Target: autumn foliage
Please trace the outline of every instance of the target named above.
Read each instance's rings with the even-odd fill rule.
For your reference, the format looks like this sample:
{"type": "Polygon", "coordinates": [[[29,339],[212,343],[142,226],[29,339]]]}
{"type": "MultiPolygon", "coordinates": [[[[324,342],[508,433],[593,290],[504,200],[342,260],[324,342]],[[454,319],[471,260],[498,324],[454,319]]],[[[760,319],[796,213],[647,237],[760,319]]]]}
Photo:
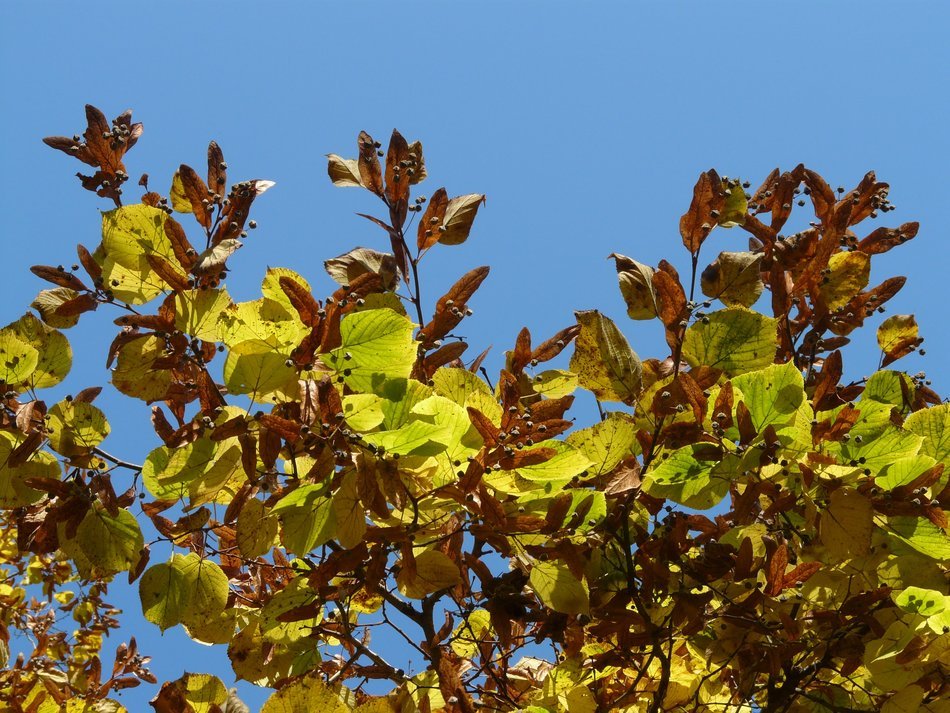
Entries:
{"type": "MultiPolygon", "coordinates": [[[[258,300],[235,303],[226,289],[256,203],[271,181],[229,182],[222,149],[210,143],[206,174],[184,165],[155,192],[145,175],[134,190],[123,162],[143,130],[126,112],[110,123],[90,105],[83,136],[46,138],[46,143],[92,167],[81,186],[115,203],[102,217],[102,241],[66,267],[36,266],[32,272],[49,283],[22,318],[0,330],[0,523],[0,702],[11,711],[120,711],[115,691],[154,681],[143,642],[122,643],[112,661],[100,658],[104,635],[123,636],[107,594],[116,576],[138,586],[143,616],[161,630],[180,626],[196,641],[226,648],[236,677],[275,690],[263,711],[551,711],[950,711],[950,533],[950,410],[919,376],[887,368],[922,343],[913,316],[876,317],[905,283],[900,276],[869,287],[871,261],[917,235],[917,223],[867,229],[862,224],[892,210],[887,186],[870,173],[852,190],[836,189],[805,166],[769,174],[758,189],[710,170],[700,176],[679,227],[686,255],[653,267],[614,253],[620,291],[630,319],[658,321],[669,352],[641,360],[618,326],[598,311],[577,312],[576,323],[540,340],[523,328],[495,377],[455,334],[489,274],[488,266],[469,269],[434,303],[420,298],[426,255],[466,241],[485,196],[412,195],[428,173],[421,145],[393,132],[387,148],[361,131],[353,159],[329,155],[330,180],[367,191],[382,249],[359,248],[324,263],[338,290],[320,300],[292,268],[267,269],[258,300]],[[80,353],[109,363],[111,388],[151,405],[155,449],[139,456],[103,449],[110,427],[91,387],[48,406],[39,392],[64,380],[73,356],[63,331],[94,311],[109,311],[119,329],[106,354],[80,353]],[[843,357],[852,331],[876,325],[882,368],[865,380],[847,380],[843,357]],[[381,627],[396,633],[419,667],[406,672],[373,639],[381,627]],[[575,424],[568,409],[582,391],[595,395],[602,418],[591,425],[575,424]],[[748,232],[748,251],[715,253],[720,229],[748,232]],[[793,208],[813,212],[809,227],[783,234],[793,208]]],[[[152,707],[164,713],[247,710],[215,675],[188,674],[157,687],[152,707]]]]}

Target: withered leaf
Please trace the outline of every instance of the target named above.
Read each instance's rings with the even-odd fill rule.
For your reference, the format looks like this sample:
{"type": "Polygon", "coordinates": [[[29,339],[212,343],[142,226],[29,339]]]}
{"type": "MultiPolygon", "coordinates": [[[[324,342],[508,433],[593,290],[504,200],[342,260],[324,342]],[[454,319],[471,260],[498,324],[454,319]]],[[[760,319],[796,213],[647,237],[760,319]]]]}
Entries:
{"type": "Polygon", "coordinates": [[[688,211],[680,218],[680,232],[685,246],[693,254],[697,253],[712,229],[718,222],[718,217],[725,205],[725,195],[722,189],[722,181],[718,174],[715,170],[711,169],[701,174],[695,186],[692,201],[688,211]]]}
{"type": "Polygon", "coordinates": [[[348,286],[361,275],[368,274],[378,275],[382,283],[383,289],[389,291],[395,289],[397,282],[397,268],[396,259],[393,254],[380,252],[369,248],[358,247],[337,257],[325,261],[324,266],[330,277],[340,285],[348,286]]]}
{"type": "Polygon", "coordinates": [[[701,273],[701,286],[703,294],[714,299],[719,299],[728,306],[739,305],[750,308],[757,300],[765,287],[759,273],[763,255],[747,252],[723,252],[701,273]]]}
{"type": "Polygon", "coordinates": [[[630,318],[637,320],[653,319],[658,313],[658,298],[653,285],[654,269],[625,256],[613,252],[609,257],[615,260],[615,265],[617,272],[621,293],[627,306],[627,313],[630,318]]]}
{"type": "Polygon", "coordinates": [[[185,196],[189,202],[196,219],[200,225],[207,229],[211,228],[211,211],[209,207],[210,199],[208,187],[195,170],[185,164],[181,164],[178,174],[181,180],[185,196]]]}

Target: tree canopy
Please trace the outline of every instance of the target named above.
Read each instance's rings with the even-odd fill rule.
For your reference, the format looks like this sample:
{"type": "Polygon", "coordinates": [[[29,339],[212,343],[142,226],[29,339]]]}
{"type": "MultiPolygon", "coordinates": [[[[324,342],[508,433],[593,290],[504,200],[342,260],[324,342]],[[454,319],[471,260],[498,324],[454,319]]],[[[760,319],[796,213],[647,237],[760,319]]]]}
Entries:
{"type": "MultiPolygon", "coordinates": [[[[381,229],[381,249],[359,247],[323,263],[338,289],[321,300],[293,268],[268,268],[257,299],[236,303],[226,290],[257,199],[274,183],[257,179],[230,184],[222,148],[210,142],[205,175],[185,164],[156,191],[145,174],[134,191],[123,160],[143,132],[127,111],[111,122],[89,105],[85,133],[44,142],[92,167],[81,186],[114,205],[102,214],[100,245],[78,248],[77,265],[33,267],[49,284],[22,317],[0,330],[0,604],[0,700],[13,712],[123,712],[115,692],[155,681],[144,642],[123,642],[112,661],[101,660],[104,635],[123,635],[107,593],[116,576],[137,584],[143,616],[160,631],[181,626],[194,641],[226,648],[236,677],[275,690],[263,712],[595,711],[950,711],[950,522],[950,409],[922,376],[888,368],[922,344],[913,315],[876,316],[905,283],[901,276],[870,286],[871,260],[915,237],[917,223],[866,230],[861,224],[890,212],[888,185],[869,172],[853,190],[835,189],[811,169],[774,170],[759,186],[709,170],[700,175],[681,223],[684,278],[670,261],[651,266],[614,253],[619,290],[631,319],[657,321],[669,353],[642,359],[612,320],[597,310],[578,311],[574,323],[540,341],[525,326],[493,377],[457,334],[490,268],[470,268],[433,304],[420,297],[426,255],[467,241],[485,195],[413,194],[428,175],[422,145],[393,131],[386,150],[365,131],[358,134],[356,158],[327,157],[332,183],[366,190],[383,207],[380,215],[360,214],[381,229]],[[75,356],[63,332],[96,310],[111,310],[119,331],[103,356],[78,340],[77,359],[107,359],[112,389],[150,405],[156,447],[140,457],[102,448],[111,428],[93,386],[50,405],[40,392],[64,380],[75,356]],[[864,380],[847,377],[843,357],[852,332],[875,322],[882,368],[864,380]],[[383,627],[399,636],[421,671],[404,672],[372,638],[383,627]],[[592,424],[575,423],[569,410],[579,393],[593,394],[601,417],[592,424]],[[714,253],[719,230],[747,232],[748,251],[714,253]],[[794,208],[814,212],[808,228],[782,232],[794,208]]],[[[151,704],[160,713],[234,713],[248,709],[214,674],[190,673],[160,685],[151,704]]]]}

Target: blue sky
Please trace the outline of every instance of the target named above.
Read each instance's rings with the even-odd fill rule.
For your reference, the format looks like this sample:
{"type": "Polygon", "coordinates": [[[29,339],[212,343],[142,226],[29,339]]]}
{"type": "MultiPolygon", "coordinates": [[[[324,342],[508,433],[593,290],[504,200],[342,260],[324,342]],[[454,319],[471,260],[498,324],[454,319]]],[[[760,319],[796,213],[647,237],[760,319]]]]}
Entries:
{"type": "MultiPolygon", "coordinates": [[[[436,249],[423,262],[423,295],[429,304],[469,267],[489,263],[492,275],[471,303],[476,315],[464,325],[474,353],[493,344],[492,371],[525,323],[539,341],[573,322],[573,310],[598,308],[616,319],[641,357],[664,356],[660,326],[627,321],[608,253],[619,252],[653,265],[663,256],[685,270],[689,261],[676,229],[698,174],[709,168],[758,183],[775,165],[787,170],[802,161],[836,185],[851,187],[871,168],[890,185],[895,210],[879,223],[921,222],[918,239],[876,261],[872,283],[898,273],[911,278],[887,312],[916,313],[929,355],[906,358],[904,369],[929,372],[939,393],[947,393],[946,270],[950,266],[946,218],[950,67],[945,33],[950,16],[946,3],[828,2],[764,3],[569,3],[565,2],[319,3],[168,2],[158,4],[4,3],[0,8],[0,69],[4,110],[0,115],[0,208],[6,288],[0,323],[18,318],[42,284],[27,271],[30,264],[72,263],[76,241],[93,248],[99,239],[97,209],[109,208],[72,178],[79,165],[39,142],[45,135],[82,132],[84,102],[97,104],[110,118],[131,106],[146,132],[125,163],[132,177],[148,171],[154,188],[164,192],[179,162],[200,166],[210,138],[223,146],[231,179],[268,178],[278,185],[254,205],[259,228],[231,264],[230,292],[240,299],[253,298],[267,265],[292,266],[310,279],[318,296],[331,290],[321,262],[359,245],[386,249],[385,234],[353,213],[380,210],[368,192],[333,187],[326,178],[324,154],[356,155],[356,134],[363,128],[384,141],[393,127],[424,144],[429,177],[424,193],[445,185],[451,195],[483,191],[489,198],[466,245],[436,249]]],[[[185,669],[231,677],[224,650],[202,648],[175,634],[134,628],[160,679],[176,678],[185,669]]],[[[46,396],[49,403],[89,385],[107,383],[103,352],[115,329],[106,311],[87,317],[69,336],[79,357],[68,382],[46,396]]],[[[114,426],[105,447],[133,461],[158,444],[147,426],[147,406],[125,403],[108,387],[100,400],[114,426]]],[[[850,375],[861,376],[876,368],[872,328],[844,356],[850,375]]],[[[744,248],[745,232],[715,230],[703,255],[744,248]]],[[[137,598],[116,584],[114,600],[138,618],[137,598]]],[[[139,711],[154,690],[125,691],[122,701],[139,711]]],[[[241,684],[240,693],[255,710],[265,695],[241,684]]]]}

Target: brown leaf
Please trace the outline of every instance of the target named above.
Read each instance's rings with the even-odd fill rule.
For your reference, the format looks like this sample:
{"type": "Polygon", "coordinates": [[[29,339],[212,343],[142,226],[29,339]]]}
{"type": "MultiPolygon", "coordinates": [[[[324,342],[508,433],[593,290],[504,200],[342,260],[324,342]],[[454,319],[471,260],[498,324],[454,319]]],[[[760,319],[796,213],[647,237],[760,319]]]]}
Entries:
{"type": "Polygon", "coordinates": [[[75,316],[90,311],[94,311],[98,306],[98,302],[94,294],[90,293],[85,293],[64,302],[54,310],[55,314],[62,317],[75,316]]]}
{"type": "Polygon", "coordinates": [[[35,265],[30,268],[31,272],[42,279],[57,285],[79,291],[84,291],[88,289],[80,279],[75,275],[67,270],[51,266],[35,265]]]}
{"type": "Polygon", "coordinates": [[[488,417],[476,408],[469,406],[467,409],[471,422],[484,440],[486,447],[491,448],[497,445],[499,441],[500,429],[492,423],[488,417]]]}
{"type": "Polygon", "coordinates": [[[449,200],[445,188],[438,188],[429,199],[427,207],[419,221],[417,231],[417,248],[420,254],[438,243],[442,234],[439,229],[440,225],[444,224],[444,219],[449,200]]]}
{"type": "Polygon", "coordinates": [[[782,542],[771,555],[769,559],[767,571],[767,583],[766,594],[770,596],[778,596],[783,590],[785,579],[785,571],[788,564],[788,552],[786,544],[782,542]]]}
{"type": "Polygon", "coordinates": [[[98,284],[102,278],[102,273],[101,266],[95,260],[86,248],[82,244],[77,244],[77,253],[80,263],[84,268],[92,280],[94,284],[98,284]]]}
{"type": "Polygon", "coordinates": [[[187,276],[183,274],[162,256],[155,253],[149,253],[145,256],[149,265],[161,279],[169,285],[174,291],[183,292],[190,289],[189,280],[187,276]]]}
{"type": "Polygon", "coordinates": [[[491,268],[484,266],[475,268],[464,275],[437,301],[434,318],[419,331],[420,340],[428,344],[442,338],[461,322],[464,317],[468,301],[488,275],[491,268]]]}
{"type": "Polygon", "coordinates": [[[223,153],[219,146],[214,140],[209,143],[207,154],[208,172],[208,186],[213,192],[222,196],[225,195],[227,180],[227,166],[224,160],[223,153]]]}
{"type": "Polygon", "coordinates": [[[178,172],[186,198],[190,203],[197,222],[206,229],[211,228],[211,214],[208,187],[195,170],[185,164],[181,164],[178,172]]]}
{"type": "Polygon", "coordinates": [[[912,239],[917,235],[919,228],[919,222],[908,222],[895,229],[882,227],[875,230],[857,244],[856,249],[869,255],[884,253],[898,245],[902,244],[912,239]]]}
{"type": "Polygon", "coordinates": [[[358,145],[359,155],[357,168],[361,184],[381,198],[384,194],[382,171],[377,154],[377,145],[373,138],[365,131],[361,131],[358,138],[358,145]]]}
{"type": "Polygon", "coordinates": [[[441,225],[436,226],[439,242],[446,245],[457,245],[463,243],[468,237],[480,206],[486,202],[486,197],[482,194],[467,194],[450,199],[446,206],[441,225]]]}
{"type": "Polygon", "coordinates": [[[385,194],[390,210],[391,221],[394,227],[398,228],[403,225],[408,211],[408,200],[410,189],[410,177],[409,173],[413,164],[410,159],[408,143],[400,133],[394,129],[391,138],[387,153],[385,175],[385,194]]]}
{"type": "Polygon", "coordinates": [[[701,174],[694,188],[693,198],[689,210],[680,218],[680,232],[684,244],[692,254],[696,254],[714,226],[718,223],[718,212],[723,209],[725,201],[721,179],[715,170],[711,169],[701,174]]]}
{"type": "Polygon", "coordinates": [[[315,327],[320,321],[319,311],[320,305],[308,290],[295,280],[287,276],[280,276],[279,282],[280,287],[298,313],[302,322],[309,327],[315,327]]]}
{"type": "Polygon", "coordinates": [[[294,443],[300,438],[300,425],[294,421],[270,414],[262,414],[258,419],[260,423],[270,431],[274,432],[289,443],[294,443]]]}
{"type": "Polygon", "coordinates": [[[841,401],[837,394],[837,386],[843,373],[843,364],[840,351],[835,350],[825,359],[814,391],[813,402],[815,411],[823,411],[837,407],[841,401]]]}

